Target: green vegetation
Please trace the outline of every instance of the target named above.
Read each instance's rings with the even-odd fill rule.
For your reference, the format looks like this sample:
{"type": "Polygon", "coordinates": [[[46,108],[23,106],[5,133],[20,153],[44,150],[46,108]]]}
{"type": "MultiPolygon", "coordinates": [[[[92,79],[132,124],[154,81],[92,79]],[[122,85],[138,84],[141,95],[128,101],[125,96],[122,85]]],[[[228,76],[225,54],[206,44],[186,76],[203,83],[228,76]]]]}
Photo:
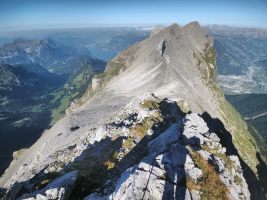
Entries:
{"type": "Polygon", "coordinates": [[[187,187],[189,191],[196,190],[200,190],[200,186],[190,179],[191,178],[186,177],[186,189],[187,187]]]}
{"type": "Polygon", "coordinates": [[[119,156],[119,155],[118,151],[115,151],[113,155],[113,159],[118,160],[119,156]]]}
{"type": "Polygon", "coordinates": [[[145,136],[146,136],[147,132],[154,124],[159,123],[163,120],[159,113],[158,115],[156,115],[144,118],[144,119],[141,123],[137,123],[134,127],[130,129],[131,133],[133,136],[138,138],[141,139],[145,136]]]}
{"type": "Polygon", "coordinates": [[[242,183],[242,179],[237,175],[235,175],[234,178],[234,182],[239,185],[243,184],[242,183]]]}
{"type": "Polygon", "coordinates": [[[53,107],[51,116],[52,120],[51,119],[51,124],[53,124],[65,115],[65,110],[70,106],[71,102],[82,97],[86,91],[91,82],[92,78],[96,72],[92,70],[93,69],[89,66],[85,65],[80,69],[73,75],[68,80],[63,87],[52,93],[54,97],[52,101],[51,102],[55,105],[51,107],[53,107]]]}
{"type": "Polygon", "coordinates": [[[121,53],[120,56],[118,56],[113,59],[108,63],[106,68],[104,72],[100,74],[95,75],[95,78],[99,80],[99,87],[97,87],[95,91],[92,88],[92,83],[90,86],[84,94],[81,101],[77,102],[77,104],[83,104],[84,101],[91,98],[97,91],[102,89],[106,84],[112,78],[118,75],[122,72],[126,70],[128,66],[128,63],[132,61],[134,59],[132,51],[134,51],[136,46],[134,45],[129,49],[121,53]]]}
{"type": "Polygon", "coordinates": [[[241,94],[239,95],[226,95],[226,99],[238,110],[245,119],[249,126],[249,130],[252,134],[257,142],[258,145],[260,149],[260,151],[263,155],[267,163],[267,114],[263,114],[267,112],[267,94],[241,94]]]}
{"type": "Polygon", "coordinates": [[[13,152],[13,159],[16,160],[20,158],[25,152],[26,151],[28,150],[26,148],[22,148],[24,149],[21,149],[17,151],[13,152]]]}
{"type": "Polygon", "coordinates": [[[146,100],[141,103],[141,107],[144,108],[151,110],[158,110],[160,106],[159,102],[151,100],[146,100]]]}
{"type": "Polygon", "coordinates": [[[126,68],[126,63],[125,65],[126,60],[121,56],[119,57],[117,57],[117,59],[110,61],[107,66],[106,70],[102,74],[96,75],[96,78],[101,80],[100,83],[100,87],[99,89],[103,87],[112,77],[117,76],[120,72],[125,70],[126,68]]]}
{"type": "Polygon", "coordinates": [[[125,141],[124,139],[123,146],[124,148],[128,150],[131,150],[134,146],[135,144],[133,142],[133,138],[132,137],[128,137],[125,141]]]}
{"type": "Polygon", "coordinates": [[[114,168],[115,167],[115,163],[113,161],[109,160],[107,160],[104,164],[107,169],[109,170],[114,168]]]}
{"type": "Polygon", "coordinates": [[[56,172],[49,172],[51,173],[43,174],[45,175],[41,178],[42,179],[38,181],[36,185],[34,185],[35,189],[39,190],[43,188],[52,181],[60,176],[60,173],[56,172]]]}
{"type": "Polygon", "coordinates": [[[142,139],[147,133],[147,132],[154,124],[159,123],[163,121],[163,119],[160,113],[159,112],[160,102],[155,101],[151,100],[145,100],[139,105],[143,108],[151,110],[155,110],[157,111],[150,116],[144,118],[142,122],[135,124],[130,130],[132,137],[137,137],[135,138],[142,139]]]}
{"type": "Polygon", "coordinates": [[[266,138],[263,138],[261,134],[252,126],[251,127],[250,122],[246,122],[248,123],[248,129],[250,133],[251,133],[255,140],[258,148],[259,148],[260,154],[262,155],[262,159],[267,163],[267,149],[266,138]]]}
{"type": "Polygon", "coordinates": [[[205,84],[210,85],[216,85],[217,81],[216,79],[217,75],[216,66],[216,53],[215,48],[212,47],[210,43],[206,43],[205,49],[203,54],[198,52],[193,52],[193,55],[198,61],[197,65],[201,73],[202,78],[205,84]]]}
{"type": "Polygon", "coordinates": [[[148,130],[152,127],[153,123],[150,118],[145,118],[143,122],[141,123],[136,124],[132,129],[131,127],[131,131],[132,135],[133,135],[138,138],[142,138],[146,135],[148,130]]]}
{"type": "Polygon", "coordinates": [[[224,163],[226,168],[229,169],[230,172],[232,172],[231,169],[232,168],[234,167],[234,163],[233,162],[226,154],[220,153],[219,154],[218,149],[212,149],[207,146],[208,145],[203,145],[202,148],[208,152],[214,155],[222,160],[223,160],[224,163]]]}
{"type": "Polygon", "coordinates": [[[227,194],[229,192],[227,188],[221,181],[219,175],[216,170],[214,165],[205,160],[196,152],[192,150],[190,152],[190,157],[191,155],[193,161],[197,167],[201,169],[203,173],[203,175],[201,179],[198,183],[194,183],[191,181],[187,179],[186,181],[186,185],[187,185],[189,189],[199,189],[201,198],[203,200],[209,200],[213,199],[220,200],[226,200],[228,199],[227,194]]]}
{"type": "Polygon", "coordinates": [[[244,117],[249,118],[253,117],[262,113],[267,112],[267,94],[241,94],[237,95],[225,95],[226,99],[241,113],[244,117]]]}
{"type": "Polygon", "coordinates": [[[258,149],[256,146],[257,144],[254,138],[249,131],[247,125],[244,121],[241,116],[232,106],[230,106],[232,105],[225,100],[220,103],[221,109],[225,123],[226,128],[232,133],[233,138],[233,142],[243,160],[251,167],[254,172],[256,172],[256,166],[258,163],[256,156],[258,149]]]}
{"type": "Polygon", "coordinates": [[[72,193],[71,199],[81,199],[97,188],[100,188],[104,183],[107,178],[112,171],[116,169],[118,161],[118,151],[122,145],[122,138],[119,138],[112,140],[108,138],[98,143],[93,147],[88,149],[83,152],[83,159],[78,160],[73,163],[67,170],[68,171],[78,170],[79,174],[77,182],[72,193]],[[97,151],[99,154],[94,153],[97,151]]]}
{"type": "MultiPolygon", "coordinates": [[[[58,107],[54,109],[52,109],[51,118],[52,118],[51,122],[51,126],[53,124],[63,117],[64,117],[66,108],[68,108],[71,102],[71,98],[68,96],[66,96],[63,92],[63,95],[58,97],[58,94],[55,94],[55,99],[56,97],[59,101],[60,102],[58,107]]],[[[59,93],[61,93],[60,91],[59,93]]]]}

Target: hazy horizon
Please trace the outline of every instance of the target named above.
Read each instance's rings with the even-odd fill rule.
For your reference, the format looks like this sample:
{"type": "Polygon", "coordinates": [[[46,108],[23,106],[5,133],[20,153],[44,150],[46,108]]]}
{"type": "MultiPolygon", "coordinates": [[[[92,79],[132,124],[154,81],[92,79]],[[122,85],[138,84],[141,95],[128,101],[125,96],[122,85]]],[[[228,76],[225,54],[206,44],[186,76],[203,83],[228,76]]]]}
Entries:
{"type": "MultiPolygon", "coordinates": [[[[134,28],[139,29],[143,28],[147,30],[151,29],[152,30],[155,26],[160,25],[166,26],[166,27],[172,24],[176,23],[181,26],[183,26],[187,24],[186,22],[182,24],[178,22],[173,22],[173,23],[165,24],[135,24],[137,25],[129,24],[105,24],[93,25],[73,26],[59,26],[61,25],[54,26],[38,27],[40,28],[34,27],[29,28],[25,27],[22,29],[20,29],[0,30],[0,37],[4,37],[8,38],[19,37],[29,33],[38,33],[43,32],[41,33],[46,34],[56,32],[66,31],[66,32],[70,31],[74,31],[76,32],[78,30],[85,31],[87,30],[99,28],[99,29],[103,28],[103,29],[107,28],[107,29],[111,28],[111,29],[115,28],[119,28],[119,29],[123,28],[127,29],[128,28],[134,28]]],[[[203,27],[214,26],[218,26],[232,28],[258,29],[265,30],[267,31],[267,27],[263,27],[243,26],[236,26],[224,24],[199,24],[203,27]]]]}
{"type": "Polygon", "coordinates": [[[116,0],[112,1],[104,0],[90,0],[92,1],[79,0],[75,1],[65,0],[51,1],[53,0],[41,1],[27,0],[23,1],[17,0],[0,0],[0,27],[1,32],[11,31],[45,29],[64,28],[81,28],[102,26],[151,26],[161,24],[166,25],[174,23],[185,24],[193,21],[197,21],[202,25],[214,24],[231,26],[263,28],[267,28],[267,2],[263,0],[256,0],[254,1],[244,0],[217,2],[210,0],[201,1],[191,0],[187,1],[167,0],[163,1],[159,0],[150,0],[144,1],[138,0],[134,1],[124,0],[116,0]]]}

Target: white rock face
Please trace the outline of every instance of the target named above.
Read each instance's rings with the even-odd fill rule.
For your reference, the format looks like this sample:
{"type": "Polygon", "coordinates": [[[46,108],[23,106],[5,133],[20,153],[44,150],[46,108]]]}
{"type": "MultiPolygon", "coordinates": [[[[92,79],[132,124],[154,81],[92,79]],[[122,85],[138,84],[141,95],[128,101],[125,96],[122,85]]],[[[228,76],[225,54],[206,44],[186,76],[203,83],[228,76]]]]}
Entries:
{"type": "Polygon", "coordinates": [[[71,193],[73,186],[74,186],[78,176],[78,172],[77,171],[73,171],[64,175],[63,176],[56,179],[46,186],[46,187],[39,191],[34,192],[33,194],[25,195],[26,196],[19,198],[22,200],[49,200],[53,199],[60,200],[67,200],[69,197],[71,193]]]}
{"type": "Polygon", "coordinates": [[[160,153],[166,151],[173,143],[179,139],[181,132],[180,134],[179,128],[179,124],[175,124],[173,125],[158,137],[150,142],[149,141],[148,147],[150,152],[153,153],[155,152],[160,153]],[[176,133],[176,134],[173,133],[177,132],[176,133]]]}
{"type": "Polygon", "coordinates": [[[197,200],[201,199],[201,191],[186,189],[182,182],[187,178],[198,184],[201,180],[203,174],[202,170],[197,167],[191,157],[190,153],[191,149],[191,145],[199,145],[200,149],[195,151],[198,154],[205,160],[210,160],[215,159],[215,165],[218,169],[218,175],[222,183],[226,186],[229,191],[226,196],[230,199],[250,199],[250,194],[240,166],[239,160],[235,155],[228,158],[233,161],[233,166],[230,168],[227,167],[225,162],[217,156],[202,149],[200,145],[206,144],[208,147],[211,142],[218,143],[218,138],[216,134],[209,134],[209,129],[203,119],[197,113],[193,113],[185,116],[183,120],[183,133],[179,132],[179,127],[176,123],[157,137],[148,144],[149,151],[149,155],[142,160],[139,164],[133,166],[125,171],[116,183],[115,189],[110,195],[102,196],[94,193],[85,198],[85,200],[102,199],[115,199],[113,200],[128,199],[184,199],[197,200]],[[197,144],[193,142],[183,143],[183,136],[190,140],[190,136],[203,141],[197,144]],[[237,175],[240,179],[238,182],[235,180],[237,175]],[[212,135],[212,138],[208,138],[208,135],[212,135]]]}
{"type": "Polygon", "coordinates": [[[96,77],[94,77],[92,80],[92,88],[94,92],[99,86],[100,82],[100,80],[96,77]]]}
{"type": "MultiPolygon", "coordinates": [[[[24,193],[25,189],[23,184],[19,183],[15,184],[18,186],[12,188],[3,198],[3,200],[65,200],[69,199],[69,197],[76,182],[78,177],[78,171],[72,171],[55,179],[46,186],[43,188],[39,190],[37,190],[31,193],[24,193]]],[[[30,186],[30,183],[28,183],[28,186],[30,186]]]]}

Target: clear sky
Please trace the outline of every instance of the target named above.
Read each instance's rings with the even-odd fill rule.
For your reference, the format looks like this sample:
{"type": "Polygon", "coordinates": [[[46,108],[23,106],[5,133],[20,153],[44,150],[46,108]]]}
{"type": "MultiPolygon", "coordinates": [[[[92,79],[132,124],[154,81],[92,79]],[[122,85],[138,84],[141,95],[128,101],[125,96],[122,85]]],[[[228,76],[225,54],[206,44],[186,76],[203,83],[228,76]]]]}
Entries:
{"type": "Polygon", "coordinates": [[[107,25],[144,25],[167,24],[175,22],[183,24],[193,21],[199,21],[202,25],[211,24],[220,24],[236,26],[257,27],[267,28],[267,0],[0,0],[0,31],[5,31],[15,29],[31,29],[40,28],[92,26],[107,25]]]}

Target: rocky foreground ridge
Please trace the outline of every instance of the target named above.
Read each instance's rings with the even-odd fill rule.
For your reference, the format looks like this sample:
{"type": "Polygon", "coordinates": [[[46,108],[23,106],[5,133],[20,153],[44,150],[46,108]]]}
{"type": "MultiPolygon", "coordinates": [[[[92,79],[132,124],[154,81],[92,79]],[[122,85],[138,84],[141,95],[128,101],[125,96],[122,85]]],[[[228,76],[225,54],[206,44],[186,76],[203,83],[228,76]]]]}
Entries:
{"type": "Polygon", "coordinates": [[[251,199],[264,199],[264,189],[258,182],[262,179],[258,149],[254,138],[250,135],[247,126],[240,116],[225,99],[217,80],[215,59],[216,53],[213,47],[213,40],[201,28],[198,23],[194,22],[182,27],[176,24],[164,29],[160,28],[153,32],[149,38],[134,45],[109,62],[104,73],[95,77],[80,105],[75,104],[71,106],[66,116],[55,124],[52,128],[44,132],[41,138],[29,149],[25,151],[13,161],[0,180],[1,192],[4,199],[190,199],[251,199]]]}
{"type": "Polygon", "coordinates": [[[166,99],[162,100],[150,95],[140,98],[140,103],[134,102],[130,103],[115,116],[112,122],[101,126],[97,129],[84,134],[74,145],[55,153],[57,160],[49,165],[46,169],[29,180],[21,183],[16,183],[3,199],[60,199],[79,198],[87,193],[89,194],[85,199],[191,199],[249,199],[250,195],[238,157],[234,155],[227,155],[227,150],[222,144],[217,134],[210,131],[204,119],[196,113],[187,113],[182,112],[176,102],[166,99]]]}

